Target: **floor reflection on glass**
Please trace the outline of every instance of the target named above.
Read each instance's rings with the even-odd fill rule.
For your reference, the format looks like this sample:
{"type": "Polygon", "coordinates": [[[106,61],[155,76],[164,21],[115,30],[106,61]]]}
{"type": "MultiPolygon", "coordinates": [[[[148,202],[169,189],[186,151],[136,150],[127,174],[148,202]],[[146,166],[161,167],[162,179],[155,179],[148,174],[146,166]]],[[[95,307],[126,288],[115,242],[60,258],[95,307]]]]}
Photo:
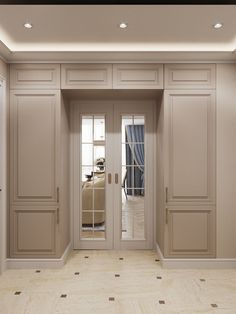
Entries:
{"type": "Polygon", "coordinates": [[[144,239],[144,196],[136,196],[128,195],[126,199],[126,197],[124,193],[123,192],[122,199],[122,239],[144,239]]]}

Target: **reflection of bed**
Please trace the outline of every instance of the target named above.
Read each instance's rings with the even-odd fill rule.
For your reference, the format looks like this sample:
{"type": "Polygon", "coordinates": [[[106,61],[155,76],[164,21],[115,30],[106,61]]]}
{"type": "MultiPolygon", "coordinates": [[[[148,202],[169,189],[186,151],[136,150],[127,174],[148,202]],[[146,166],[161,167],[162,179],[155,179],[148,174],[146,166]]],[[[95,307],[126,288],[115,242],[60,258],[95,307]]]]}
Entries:
{"type": "Polygon", "coordinates": [[[94,177],[94,181],[87,181],[83,183],[82,192],[82,208],[83,212],[82,217],[82,224],[85,225],[92,225],[93,223],[93,209],[96,211],[96,210],[103,211],[103,212],[94,212],[94,224],[100,224],[104,222],[105,220],[105,188],[104,190],[105,184],[105,174],[103,173],[101,174],[96,174],[94,177]]]}

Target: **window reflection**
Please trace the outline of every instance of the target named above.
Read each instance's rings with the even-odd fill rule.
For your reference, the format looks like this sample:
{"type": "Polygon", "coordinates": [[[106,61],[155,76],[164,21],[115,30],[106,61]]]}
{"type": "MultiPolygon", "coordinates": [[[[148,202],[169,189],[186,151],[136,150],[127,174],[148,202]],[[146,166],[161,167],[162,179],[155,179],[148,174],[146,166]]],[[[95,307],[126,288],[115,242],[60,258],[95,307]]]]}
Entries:
{"type": "Polygon", "coordinates": [[[143,115],[137,116],[122,116],[122,193],[122,240],[144,239],[144,216],[145,194],[145,145],[144,141],[145,135],[145,120],[143,115]]]}

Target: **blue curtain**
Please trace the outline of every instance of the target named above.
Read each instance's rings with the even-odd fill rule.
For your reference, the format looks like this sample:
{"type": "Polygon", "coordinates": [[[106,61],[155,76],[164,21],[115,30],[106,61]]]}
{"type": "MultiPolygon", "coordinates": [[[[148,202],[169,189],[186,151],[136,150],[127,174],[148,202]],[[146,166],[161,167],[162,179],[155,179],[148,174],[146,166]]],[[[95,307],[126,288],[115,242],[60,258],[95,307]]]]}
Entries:
{"type": "Polygon", "coordinates": [[[126,140],[128,143],[126,146],[126,165],[132,165],[134,160],[134,165],[138,167],[130,168],[132,167],[127,167],[127,188],[131,188],[129,189],[127,194],[134,194],[143,195],[144,190],[132,190],[132,188],[144,189],[144,166],[145,160],[144,137],[144,125],[126,125],[126,140]],[[132,181],[132,175],[134,179],[132,181]]]}

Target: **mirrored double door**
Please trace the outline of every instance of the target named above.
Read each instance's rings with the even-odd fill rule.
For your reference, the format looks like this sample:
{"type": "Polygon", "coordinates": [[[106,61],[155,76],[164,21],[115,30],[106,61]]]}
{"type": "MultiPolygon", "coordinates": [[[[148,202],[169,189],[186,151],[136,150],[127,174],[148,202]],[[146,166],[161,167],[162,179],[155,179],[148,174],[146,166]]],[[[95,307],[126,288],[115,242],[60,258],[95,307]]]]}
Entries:
{"type": "Polygon", "coordinates": [[[79,180],[77,186],[77,204],[74,227],[76,231],[75,248],[93,249],[148,249],[153,247],[153,229],[154,153],[153,114],[154,106],[153,102],[135,101],[82,101],[74,106],[73,119],[79,133],[77,137],[77,172],[79,180]]]}

